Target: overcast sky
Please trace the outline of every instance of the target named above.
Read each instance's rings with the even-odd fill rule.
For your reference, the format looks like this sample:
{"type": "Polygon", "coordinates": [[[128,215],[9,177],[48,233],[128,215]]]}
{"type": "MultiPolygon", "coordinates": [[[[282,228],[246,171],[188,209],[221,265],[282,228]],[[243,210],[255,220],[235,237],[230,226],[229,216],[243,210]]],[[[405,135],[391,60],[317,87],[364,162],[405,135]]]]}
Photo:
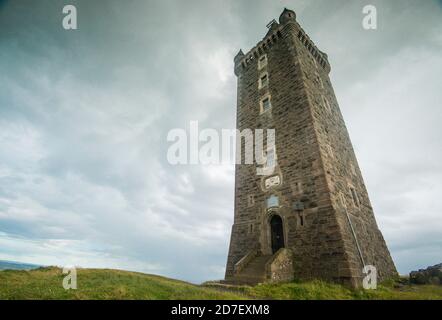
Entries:
{"type": "Polygon", "coordinates": [[[167,163],[167,133],[174,128],[187,128],[190,120],[199,120],[200,127],[235,128],[236,79],[233,73],[233,57],[241,47],[246,52],[265,36],[267,23],[287,7],[296,10],[298,20],[320,49],[328,54],[332,66],[331,77],[365,180],[378,222],[400,273],[442,262],[442,84],[442,0],[336,1],[325,0],[275,1],[204,0],[194,1],[120,1],[0,0],[0,259],[48,265],[119,268],[159,274],[195,282],[223,278],[233,215],[234,171],[232,165],[214,166],[173,166],[167,163]],[[75,3],[78,11],[78,30],[68,32],[62,28],[62,6],[75,3]],[[369,31],[362,29],[362,6],[374,4],[378,12],[378,29],[369,31]]]}

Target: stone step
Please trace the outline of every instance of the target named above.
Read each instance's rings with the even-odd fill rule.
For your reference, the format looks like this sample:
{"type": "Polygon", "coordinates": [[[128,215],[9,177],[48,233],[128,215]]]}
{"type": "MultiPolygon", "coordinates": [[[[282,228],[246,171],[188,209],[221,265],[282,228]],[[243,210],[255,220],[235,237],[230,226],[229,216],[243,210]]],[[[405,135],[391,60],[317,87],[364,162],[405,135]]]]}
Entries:
{"type": "Polygon", "coordinates": [[[262,256],[258,256],[251,260],[245,268],[241,272],[231,279],[229,279],[229,283],[242,284],[253,285],[265,282],[266,278],[265,269],[266,264],[273,255],[264,255],[262,256]]]}
{"type": "Polygon", "coordinates": [[[250,273],[255,274],[263,274],[265,272],[265,268],[247,268],[240,273],[242,274],[246,274],[250,273]]]}
{"type": "Polygon", "coordinates": [[[237,277],[231,281],[233,282],[231,283],[240,284],[247,284],[254,285],[259,283],[263,283],[265,280],[264,278],[248,277],[237,277]]]}
{"type": "Polygon", "coordinates": [[[264,261],[250,262],[247,266],[247,267],[249,266],[264,267],[265,267],[265,265],[267,261],[268,260],[262,260],[264,261]]]}

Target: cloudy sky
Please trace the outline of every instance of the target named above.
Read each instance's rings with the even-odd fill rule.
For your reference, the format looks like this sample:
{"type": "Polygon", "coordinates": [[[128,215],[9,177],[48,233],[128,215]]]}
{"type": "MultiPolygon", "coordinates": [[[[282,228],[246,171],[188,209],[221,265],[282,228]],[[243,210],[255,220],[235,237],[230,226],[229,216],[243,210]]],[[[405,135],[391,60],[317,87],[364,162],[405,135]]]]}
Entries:
{"type": "Polygon", "coordinates": [[[173,166],[167,163],[167,133],[174,128],[187,128],[190,120],[199,120],[200,127],[235,128],[236,81],[233,71],[233,57],[240,48],[247,51],[266,34],[266,23],[277,17],[285,6],[297,12],[298,20],[320,49],[328,54],[332,67],[331,78],[362,169],[377,219],[399,271],[405,273],[417,268],[442,262],[442,89],[442,2],[434,0],[345,1],[341,0],[245,1],[232,0],[92,1],[0,0],[0,259],[51,265],[71,265],[127,269],[160,274],[194,282],[223,278],[233,214],[233,165],[207,166],[173,166]],[[62,7],[67,4],[77,5],[79,30],[67,31],[62,28],[62,7]],[[369,31],[362,29],[362,7],[367,4],[376,5],[378,13],[378,29],[369,31]]]}

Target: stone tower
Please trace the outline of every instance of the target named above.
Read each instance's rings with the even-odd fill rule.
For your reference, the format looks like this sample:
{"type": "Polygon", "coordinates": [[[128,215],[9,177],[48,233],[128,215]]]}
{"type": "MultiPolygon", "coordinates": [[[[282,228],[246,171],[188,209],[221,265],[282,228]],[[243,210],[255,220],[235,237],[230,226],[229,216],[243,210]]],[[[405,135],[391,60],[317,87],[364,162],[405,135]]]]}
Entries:
{"type": "Polygon", "coordinates": [[[237,127],[240,131],[248,128],[275,129],[275,146],[272,158],[276,166],[273,174],[264,176],[257,175],[255,164],[240,164],[236,166],[234,223],[232,228],[225,282],[250,283],[296,279],[308,280],[316,278],[349,284],[355,287],[362,285],[363,266],[374,265],[377,270],[378,281],[398,275],[382,234],[378,228],[352,145],[329,78],[330,66],[326,53],[321,52],[297,22],[295,12],[285,9],[279,17],[279,23],[274,20],[267,26],[269,30],[263,39],[245,55],[241,50],[234,59],[237,81],[237,127]]]}

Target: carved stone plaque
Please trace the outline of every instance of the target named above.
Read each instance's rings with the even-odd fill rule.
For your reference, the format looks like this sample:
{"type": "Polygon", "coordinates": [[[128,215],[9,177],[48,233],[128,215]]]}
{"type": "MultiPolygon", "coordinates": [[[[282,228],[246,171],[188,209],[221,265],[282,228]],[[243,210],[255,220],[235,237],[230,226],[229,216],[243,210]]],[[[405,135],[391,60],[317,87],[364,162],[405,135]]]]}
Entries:
{"type": "Polygon", "coordinates": [[[268,189],[272,187],[280,185],[280,177],[277,175],[270,177],[265,180],[265,188],[268,189]]]}

